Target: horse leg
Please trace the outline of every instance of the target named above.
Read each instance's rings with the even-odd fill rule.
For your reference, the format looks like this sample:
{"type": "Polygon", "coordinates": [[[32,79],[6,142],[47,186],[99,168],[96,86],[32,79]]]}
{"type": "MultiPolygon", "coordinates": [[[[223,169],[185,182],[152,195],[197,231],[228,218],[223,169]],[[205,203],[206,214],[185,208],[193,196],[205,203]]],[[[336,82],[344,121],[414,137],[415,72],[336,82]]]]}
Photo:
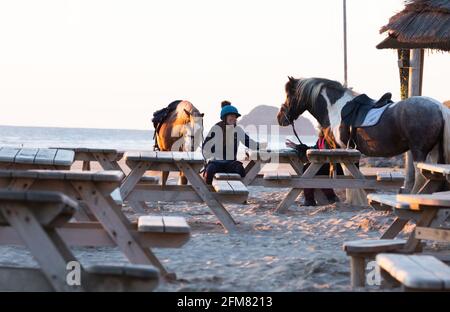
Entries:
{"type": "Polygon", "coordinates": [[[187,185],[188,181],[185,175],[181,172],[180,171],[180,175],[178,183],[180,185],[187,185]]]}
{"type": "Polygon", "coordinates": [[[169,174],[169,172],[167,171],[163,171],[161,174],[161,181],[163,186],[165,186],[167,182],[169,174]]]}
{"type": "Polygon", "coordinates": [[[409,151],[405,153],[405,180],[402,192],[405,193],[411,193],[415,183],[416,169],[415,165],[414,164],[413,157],[411,151],[409,151]]]}
{"type": "Polygon", "coordinates": [[[419,172],[421,171],[417,168],[417,164],[420,162],[424,162],[427,158],[427,154],[424,152],[420,150],[411,150],[413,164],[414,172],[414,183],[410,193],[413,194],[417,194],[421,188],[425,185],[426,180],[424,176],[419,172]]]}

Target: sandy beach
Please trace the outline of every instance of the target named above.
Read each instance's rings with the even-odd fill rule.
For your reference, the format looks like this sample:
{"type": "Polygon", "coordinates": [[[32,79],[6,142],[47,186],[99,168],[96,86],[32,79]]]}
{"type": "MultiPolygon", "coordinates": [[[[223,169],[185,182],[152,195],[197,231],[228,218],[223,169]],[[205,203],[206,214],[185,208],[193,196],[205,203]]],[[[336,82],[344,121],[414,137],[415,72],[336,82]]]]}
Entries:
{"type": "MultiPolygon", "coordinates": [[[[176,272],[178,280],[170,283],[161,283],[156,291],[343,291],[350,290],[349,260],[342,249],[343,242],[356,239],[377,238],[393,219],[393,215],[385,212],[378,212],[369,207],[350,206],[344,203],[345,191],[337,190],[342,202],[326,206],[308,207],[301,206],[301,196],[285,215],[273,214],[273,210],[289,189],[250,187],[250,194],[247,205],[225,205],[239,224],[239,232],[233,235],[225,234],[216,218],[204,204],[170,202],[148,203],[148,214],[184,216],[192,228],[192,237],[186,245],[178,249],[155,249],[154,251],[170,271],[176,272]]],[[[75,248],[75,254],[83,264],[104,263],[128,263],[120,251],[114,248],[75,248]]],[[[1,246],[0,251],[0,265],[37,265],[25,248],[14,246],[1,246]]],[[[139,217],[129,207],[123,207],[130,219],[139,217]]],[[[176,183],[177,175],[172,175],[169,183],[176,183]]],[[[437,245],[426,247],[435,251],[441,249],[437,245]]],[[[410,225],[404,235],[413,228],[410,225]]],[[[367,172],[375,169],[362,169],[367,172]]]]}

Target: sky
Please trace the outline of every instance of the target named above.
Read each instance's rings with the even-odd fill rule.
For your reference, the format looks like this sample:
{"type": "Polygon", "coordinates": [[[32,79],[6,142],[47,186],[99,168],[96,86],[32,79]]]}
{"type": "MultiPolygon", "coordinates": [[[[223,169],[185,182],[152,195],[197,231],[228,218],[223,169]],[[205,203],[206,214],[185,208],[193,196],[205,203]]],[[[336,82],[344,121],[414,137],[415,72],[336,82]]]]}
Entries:
{"type": "MultiPolygon", "coordinates": [[[[297,77],[323,77],[343,81],[342,0],[227,0],[166,0],[162,1],[66,0],[18,0],[12,1],[0,0],[0,125],[143,129],[152,129],[151,113],[177,99],[189,100],[201,111],[205,113],[205,125],[209,126],[218,121],[221,100],[230,100],[244,114],[260,104],[280,106],[285,97],[284,88],[288,74],[297,77]]],[[[379,34],[379,28],[388,22],[388,18],[403,8],[403,0],[347,0],[349,84],[355,90],[375,98],[388,91],[392,92],[395,99],[399,99],[399,80],[395,50],[378,50],[374,47],[386,36],[379,34]]],[[[426,53],[425,62],[423,94],[442,101],[450,99],[447,78],[450,72],[449,53],[426,53]]]]}

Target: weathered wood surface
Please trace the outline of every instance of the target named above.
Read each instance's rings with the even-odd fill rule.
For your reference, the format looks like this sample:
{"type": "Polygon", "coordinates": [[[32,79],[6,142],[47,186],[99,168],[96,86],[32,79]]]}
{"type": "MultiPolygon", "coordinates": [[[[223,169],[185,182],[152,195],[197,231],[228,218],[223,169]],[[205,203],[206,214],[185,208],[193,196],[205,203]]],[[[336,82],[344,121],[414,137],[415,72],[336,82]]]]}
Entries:
{"type": "Polygon", "coordinates": [[[446,265],[434,257],[425,255],[411,255],[389,254],[379,254],[376,258],[377,263],[383,271],[387,273],[393,278],[402,284],[406,288],[417,290],[450,290],[450,268],[446,265]]]}
{"type": "Polygon", "coordinates": [[[41,165],[67,166],[71,166],[75,159],[75,153],[72,151],[60,149],[50,149],[28,148],[20,148],[0,147],[0,163],[13,163],[18,164],[41,165]]]}
{"type": "Polygon", "coordinates": [[[343,244],[343,248],[348,254],[363,253],[373,253],[388,252],[398,250],[404,247],[406,240],[398,239],[367,239],[365,240],[359,240],[346,242],[343,244]]]}

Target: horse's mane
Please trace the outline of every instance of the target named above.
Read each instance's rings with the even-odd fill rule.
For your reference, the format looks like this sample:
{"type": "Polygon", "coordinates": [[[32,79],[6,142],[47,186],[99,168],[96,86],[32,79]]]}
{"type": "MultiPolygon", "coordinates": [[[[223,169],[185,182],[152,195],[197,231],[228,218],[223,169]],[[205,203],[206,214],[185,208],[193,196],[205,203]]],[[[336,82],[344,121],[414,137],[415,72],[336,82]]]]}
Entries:
{"type": "Polygon", "coordinates": [[[334,90],[345,92],[346,88],[342,84],[337,81],[327,79],[323,78],[310,78],[304,79],[302,78],[297,80],[297,84],[295,90],[295,96],[297,99],[297,103],[302,103],[307,107],[312,108],[318,97],[322,89],[325,88],[336,89],[334,90]]]}

